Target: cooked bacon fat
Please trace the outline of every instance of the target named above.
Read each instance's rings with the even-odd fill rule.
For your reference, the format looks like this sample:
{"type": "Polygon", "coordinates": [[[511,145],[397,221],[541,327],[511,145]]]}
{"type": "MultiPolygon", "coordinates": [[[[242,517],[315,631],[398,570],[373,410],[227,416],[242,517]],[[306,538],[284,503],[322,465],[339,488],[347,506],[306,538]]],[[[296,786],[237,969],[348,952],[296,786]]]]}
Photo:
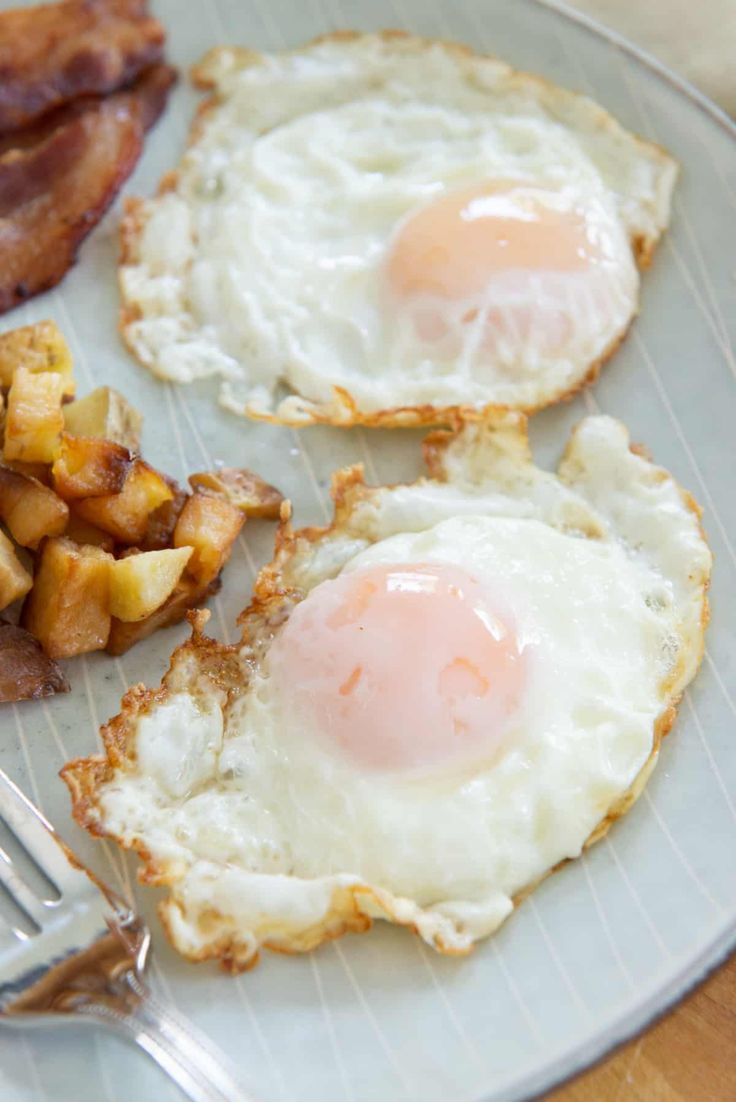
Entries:
{"type": "Polygon", "coordinates": [[[163,57],[164,31],[160,23],[148,14],[146,0],[63,0],[59,3],[0,12],[0,133],[20,129],[57,107],[82,95],[109,93],[132,82],[145,69],[163,57]]]}

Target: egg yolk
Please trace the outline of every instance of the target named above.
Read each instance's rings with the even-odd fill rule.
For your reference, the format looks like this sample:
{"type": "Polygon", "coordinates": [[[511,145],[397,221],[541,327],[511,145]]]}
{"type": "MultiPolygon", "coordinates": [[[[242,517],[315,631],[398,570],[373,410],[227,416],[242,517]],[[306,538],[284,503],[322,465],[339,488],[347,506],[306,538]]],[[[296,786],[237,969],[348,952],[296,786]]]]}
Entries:
{"type": "Polygon", "coordinates": [[[270,650],[270,672],[295,718],[318,728],[340,753],[366,768],[389,770],[421,768],[450,760],[494,756],[521,698],[525,677],[524,652],[509,616],[496,610],[482,586],[461,568],[441,564],[368,567],[320,584],[296,607],[270,650]]]}
{"type": "MultiPolygon", "coordinates": [[[[544,203],[545,189],[506,181],[490,181],[447,194],[410,215],[398,229],[389,252],[386,269],[389,294],[394,303],[425,302],[425,308],[417,317],[418,334],[425,340],[442,339],[447,333],[441,302],[469,305],[462,322],[474,322],[482,305],[491,328],[503,328],[503,320],[494,311],[493,288],[499,279],[512,275],[520,284],[526,303],[515,300],[513,328],[524,337],[535,325],[545,346],[553,349],[568,337],[567,326],[537,307],[539,293],[533,280],[542,273],[582,273],[602,259],[602,246],[582,212],[574,207],[559,210],[559,202],[544,203]],[[427,300],[441,303],[434,310],[426,308],[427,300]],[[547,322],[552,331],[545,334],[547,322]]],[[[550,198],[557,194],[548,190],[550,198]]]]}
{"type": "Polygon", "coordinates": [[[546,205],[521,185],[485,183],[447,194],[410,216],[397,233],[388,262],[389,279],[397,296],[424,293],[455,299],[465,299],[483,290],[493,275],[501,271],[517,270],[574,271],[585,270],[600,254],[582,214],[575,210],[559,210],[546,205]]]}

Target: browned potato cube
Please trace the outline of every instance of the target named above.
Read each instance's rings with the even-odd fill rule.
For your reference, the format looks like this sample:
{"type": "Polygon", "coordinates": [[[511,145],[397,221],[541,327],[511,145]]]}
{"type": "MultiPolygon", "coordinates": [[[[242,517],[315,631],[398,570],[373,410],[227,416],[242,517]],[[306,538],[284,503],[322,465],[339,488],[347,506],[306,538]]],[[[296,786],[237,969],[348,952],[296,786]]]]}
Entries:
{"type": "Polygon", "coordinates": [[[134,461],[127,448],[108,440],[73,436],[62,432],[60,450],[52,468],[53,481],[56,492],[67,501],[81,498],[100,497],[121,492],[134,461]]]}
{"type": "Polygon", "coordinates": [[[218,575],[229,555],[233,544],[245,520],[245,515],[233,505],[223,498],[204,493],[194,493],[186,502],[176,524],[173,541],[175,547],[191,546],[194,550],[187,566],[187,572],[201,583],[206,583],[218,575]]]}
{"type": "Polygon", "coordinates": [[[69,692],[69,684],[57,664],[44,653],[39,642],[29,633],[20,627],[7,623],[0,623],[0,702],[7,702],[46,697],[58,692],[69,692]]]}
{"type": "Polygon", "coordinates": [[[0,516],[17,542],[26,547],[35,548],[45,536],[57,536],[64,532],[69,518],[69,508],[53,491],[30,476],[0,465],[0,516]]]}
{"type": "Polygon", "coordinates": [[[110,567],[112,556],[98,547],[77,545],[63,537],[46,540],[38,561],[33,587],[24,604],[21,624],[40,641],[46,653],[53,658],[68,657],[104,648],[110,632],[110,567]]]}
{"type": "Polygon", "coordinates": [[[184,619],[187,611],[200,605],[210,596],[218,591],[221,585],[219,577],[204,586],[185,574],[180,581],[167,601],[151,615],[143,620],[135,622],[126,622],[113,618],[106,651],[112,655],[121,655],[133,646],[158,630],[178,623],[184,619]]]}
{"type": "Polygon", "coordinates": [[[278,519],[283,496],[277,489],[267,483],[256,474],[246,469],[222,467],[211,471],[192,474],[188,479],[194,491],[201,490],[223,497],[243,512],[246,516],[270,519],[278,519]]]}
{"type": "Polygon", "coordinates": [[[106,551],[113,552],[115,547],[115,542],[112,536],[72,513],[71,513],[66,527],[63,533],[66,537],[78,544],[87,544],[100,547],[106,551]]]}
{"type": "Polygon", "coordinates": [[[173,493],[164,476],[149,466],[145,461],[139,459],[134,462],[121,493],[106,496],[82,499],[74,502],[73,508],[78,516],[113,536],[120,543],[130,545],[140,544],[145,536],[149,518],[152,512],[165,502],[173,499],[173,493]]]}
{"type": "Polygon", "coordinates": [[[18,559],[13,545],[4,533],[0,530],[0,609],[4,609],[14,601],[26,595],[31,588],[34,580],[18,559]]]}
{"type": "Polygon", "coordinates": [[[179,516],[188,496],[187,492],[183,490],[174,479],[164,475],[173,494],[172,498],[161,505],[149,516],[146,533],[140,545],[142,551],[159,550],[171,546],[174,530],[179,516]]]}
{"type": "Polygon", "coordinates": [[[0,386],[11,386],[16,369],[22,367],[34,373],[54,372],[63,379],[63,395],[73,395],[75,391],[71,353],[63,335],[53,321],[44,321],[13,330],[0,335],[0,386]]]}
{"type": "Polygon", "coordinates": [[[96,389],[84,397],[64,406],[63,413],[66,431],[73,435],[99,438],[109,440],[135,452],[139,451],[142,422],[142,416],[127,400],[124,396],[112,388],[105,386],[96,389]]]}
{"type": "Polygon", "coordinates": [[[52,462],[58,450],[61,432],[63,428],[62,401],[64,380],[58,373],[35,373],[20,366],[15,372],[8,396],[4,440],[4,457],[8,460],[48,463],[52,462]]]}
{"type": "Polygon", "coordinates": [[[3,465],[13,470],[36,480],[46,486],[51,486],[52,478],[50,465],[42,463],[26,463],[18,461],[13,461],[3,460],[3,465]]]}
{"type": "Polygon", "coordinates": [[[169,597],[177,584],[192,553],[192,548],[168,549],[144,552],[117,560],[111,566],[111,592],[110,605],[112,615],[121,621],[130,622],[143,620],[163,604],[169,597]]]}

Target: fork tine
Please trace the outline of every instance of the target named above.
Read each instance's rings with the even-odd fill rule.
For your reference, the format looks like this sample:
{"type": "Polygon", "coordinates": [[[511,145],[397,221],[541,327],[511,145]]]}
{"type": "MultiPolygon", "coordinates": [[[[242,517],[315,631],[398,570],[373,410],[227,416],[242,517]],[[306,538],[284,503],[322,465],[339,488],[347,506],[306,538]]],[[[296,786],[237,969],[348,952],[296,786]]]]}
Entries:
{"type": "Polygon", "coordinates": [[[55,840],[57,834],[42,814],[0,768],[0,815],[39,867],[54,884],[61,893],[76,882],[80,873],[70,865],[60,845],[55,840]]]}
{"type": "Polygon", "coordinates": [[[40,901],[17,873],[10,858],[0,846],[0,882],[7,890],[15,902],[36,925],[40,930],[43,926],[49,913],[46,905],[40,901]]]}

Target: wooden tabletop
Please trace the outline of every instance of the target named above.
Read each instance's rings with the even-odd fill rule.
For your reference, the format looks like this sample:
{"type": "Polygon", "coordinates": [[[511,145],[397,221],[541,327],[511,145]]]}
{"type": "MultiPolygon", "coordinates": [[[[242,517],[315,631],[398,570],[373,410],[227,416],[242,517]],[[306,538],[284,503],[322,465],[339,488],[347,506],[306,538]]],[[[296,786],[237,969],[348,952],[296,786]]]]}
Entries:
{"type": "Polygon", "coordinates": [[[546,1096],[546,1102],[736,1102],[736,955],[709,979],[655,1026],[619,1050],[607,1060],[570,1083],[546,1096]]]}

